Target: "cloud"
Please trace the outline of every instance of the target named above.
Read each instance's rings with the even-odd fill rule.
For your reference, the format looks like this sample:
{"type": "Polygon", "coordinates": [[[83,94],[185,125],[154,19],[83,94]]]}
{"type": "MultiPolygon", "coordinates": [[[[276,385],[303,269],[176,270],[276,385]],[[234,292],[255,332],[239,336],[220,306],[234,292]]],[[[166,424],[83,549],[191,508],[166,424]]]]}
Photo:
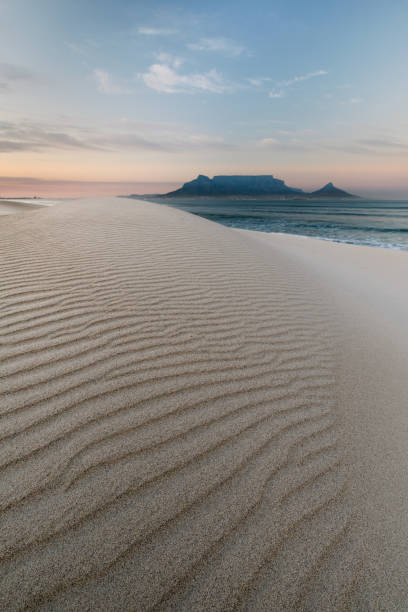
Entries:
{"type": "Polygon", "coordinates": [[[264,83],[273,80],[269,77],[257,77],[255,78],[248,78],[247,81],[252,85],[256,87],[263,85],[264,83]]]}
{"type": "Polygon", "coordinates": [[[0,153],[6,153],[18,151],[24,151],[31,150],[32,152],[33,148],[28,147],[29,143],[9,141],[5,140],[0,140],[0,153]]]}
{"type": "MultiPolygon", "coordinates": [[[[315,77],[320,76],[326,75],[329,73],[324,70],[317,70],[319,71],[312,72],[302,75],[293,77],[293,78],[280,82],[277,84],[280,89],[276,89],[269,92],[268,97],[275,99],[283,98],[285,95],[285,89],[297,83],[305,81],[315,77]]],[[[260,79],[248,79],[252,84],[257,85],[262,85],[264,81],[272,80],[268,78],[264,77],[260,79]]]]}
{"type": "Polygon", "coordinates": [[[393,157],[399,158],[408,156],[408,144],[393,139],[371,138],[366,138],[353,141],[342,141],[334,143],[322,143],[323,147],[331,150],[345,152],[348,154],[353,154],[367,156],[373,156],[387,158],[387,159],[393,157]]]}
{"type": "Polygon", "coordinates": [[[228,56],[233,57],[240,55],[247,49],[244,46],[236,43],[235,42],[225,38],[202,38],[196,43],[191,43],[187,45],[190,49],[194,50],[203,51],[221,52],[228,56]]]}
{"type": "Polygon", "coordinates": [[[97,137],[92,140],[93,143],[106,150],[122,150],[127,149],[142,150],[165,151],[173,151],[174,149],[170,144],[156,140],[150,140],[138,134],[125,132],[126,133],[115,133],[97,137]]]}
{"type": "Polygon", "coordinates": [[[299,82],[305,81],[315,77],[327,75],[328,73],[327,71],[323,70],[320,70],[312,72],[303,75],[297,76],[294,77],[285,81],[280,82],[279,85],[281,87],[286,87],[290,86],[299,82]]]}
{"type": "Polygon", "coordinates": [[[150,36],[165,36],[175,34],[177,33],[177,31],[173,29],[167,28],[159,28],[142,26],[137,30],[139,34],[150,36]]]}
{"type": "Polygon", "coordinates": [[[272,146],[278,145],[280,144],[278,140],[274,138],[270,137],[266,138],[264,138],[260,140],[256,143],[257,146],[261,148],[268,148],[272,146]]]}
{"type": "Polygon", "coordinates": [[[408,149],[408,145],[404,143],[398,142],[400,141],[381,139],[362,139],[357,142],[363,145],[371,147],[389,148],[402,149],[408,149]]]}
{"type": "Polygon", "coordinates": [[[60,126],[50,126],[38,124],[24,123],[0,122],[0,152],[31,151],[41,151],[47,149],[58,149],[62,150],[83,149],[87,149],[98,150],[100,147],[95,143],[82,139],[75,134],[71,134],[61,131],[60,126]]]}
{"type": "Polygon", "coordinates": [[[179,68],[184,62],[184,58],[179,57],[171,55],[171,54],[163,52],[160,52],[156,54],[156,56],[157,60],[161,63],[162,63],[170,65],[175,68],[179,68]]]}
{"type": "Polygon", "coordinates": [[[88,150],[104,152],[114,152],[128,150],[158,151],[178,153],[193,150],[229,150],[235,147],[226,142],[221,137],[192,132],[180,125],[168,123],[135,122],[119,121],[101,130],[93,129],[89,127],[83,128],[65,124],[18,123],[0,121],[0,152],[7,153],[27,151],[40,152],[48,150],[88,150]]]}
{"type": "Polygon", "coordinates": [[[103,93],[110,95],[119,95],[128,94],[132,93],[132,90],[121,86],[115,82],[112,76],[107,72],[101,69],[95,69],[93,72],[93,77],[96,81],[98,90],[103,93]]]}
{"type": "Polygon", "coordinates": [[[189,149],[193,150],[198,149],[203,149],[232,150],[237,148],[235,145],[225,142],[224,138],[200,133],[186,133],[178,137],[175,134],[174,138],[175,146],[181,149],[189,149]]]}
{"type": "Polygon", "coordinates": [[[268,94],[270,98],[283,98],[285,94],[284,93],[283,91],[272,91],[268,94]]]}
{"type": "Polygon", "coordinates": [[[215,149],[220,150],[232,150],[234,146],[225,142],[223,138],[199,133],[192,133],[185,131],[180,127],[179,129],[167,129],[160,133],[145,135],[139,133],[123,132],[114,131],[92,140],[93,143],[111,151],[120,150],[147,150],[178,153],[193,150],[215,149]]]}
{"type": "Polygon", "coordinates": [[[162,93],[191,93],[199,91],[213,93],[222,93],[231,90],[231,86],[224,83],[220,74],[214,69],[204,73],[182,74],[167,64],[154,64],[149,67],[148,72],[141,74],[144,82],[148,87],[162,93]]]}

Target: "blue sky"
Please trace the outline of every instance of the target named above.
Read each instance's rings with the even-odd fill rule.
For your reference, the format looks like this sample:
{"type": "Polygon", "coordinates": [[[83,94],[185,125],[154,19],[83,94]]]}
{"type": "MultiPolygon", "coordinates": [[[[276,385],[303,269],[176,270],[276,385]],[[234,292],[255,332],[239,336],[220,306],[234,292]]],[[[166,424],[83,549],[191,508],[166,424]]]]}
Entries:
{"type": "Polygon", "coordinates": [[[408,0],[303,1],[145,2],[125,0],[0,0],[0,193],[33,189],[40,191],[91,192],[162,191],[199,173],[272,173],[293,186],[314,189],[331,179],[342,187],[367,194],[408,197],[408,49],[407,34],[408,0]]]}

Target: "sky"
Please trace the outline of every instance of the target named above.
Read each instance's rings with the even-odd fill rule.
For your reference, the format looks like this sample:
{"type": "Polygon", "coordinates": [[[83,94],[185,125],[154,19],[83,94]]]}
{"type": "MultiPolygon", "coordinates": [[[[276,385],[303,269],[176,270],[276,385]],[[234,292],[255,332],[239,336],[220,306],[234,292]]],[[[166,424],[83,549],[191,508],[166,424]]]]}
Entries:
{"type": "Polygon", "coordinates": [[[219,0],[166,0],[0,0],[0,197],[25,195],[62,196],[166,192],[201,174],[273,174],[291,186],[313,190],[332,180],[338,187],[363,195],[408,200],[408,0],[219,0]]]}

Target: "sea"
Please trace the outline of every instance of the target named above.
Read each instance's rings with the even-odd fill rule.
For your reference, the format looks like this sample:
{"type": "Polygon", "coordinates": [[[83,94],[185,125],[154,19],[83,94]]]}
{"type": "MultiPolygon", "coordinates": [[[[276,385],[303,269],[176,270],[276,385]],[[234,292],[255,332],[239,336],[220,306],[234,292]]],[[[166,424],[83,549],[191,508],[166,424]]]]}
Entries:
{"type": "Polygon", "coordinates": [[[229,227],[265,232],[271,232],[305,236],[344,243],[396,249],[408,250],[408,201],[390,201],[361,199],[349,201],[329,200],[279,200],[269,201],[213,199],[209,200],[184,198],[180,199],[153,200],[157,202],[181,209],[229,227]]]}

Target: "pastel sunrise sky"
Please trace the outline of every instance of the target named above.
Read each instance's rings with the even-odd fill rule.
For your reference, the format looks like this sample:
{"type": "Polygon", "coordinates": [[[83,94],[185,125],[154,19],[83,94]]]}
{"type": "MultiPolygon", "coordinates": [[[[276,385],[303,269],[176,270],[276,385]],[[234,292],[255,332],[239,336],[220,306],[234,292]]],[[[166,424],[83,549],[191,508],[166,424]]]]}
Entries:
{"type": "Polygon", "coordinates": [[[36,195],[57,196],[166,192],[199,174],[273,174],[295,188],[315,189],[330,181],[348,191],[370,196],[408,198],[408,0],[217,0],[197,1],[83,0],[0,0],[0,196],[36,195]]]}

